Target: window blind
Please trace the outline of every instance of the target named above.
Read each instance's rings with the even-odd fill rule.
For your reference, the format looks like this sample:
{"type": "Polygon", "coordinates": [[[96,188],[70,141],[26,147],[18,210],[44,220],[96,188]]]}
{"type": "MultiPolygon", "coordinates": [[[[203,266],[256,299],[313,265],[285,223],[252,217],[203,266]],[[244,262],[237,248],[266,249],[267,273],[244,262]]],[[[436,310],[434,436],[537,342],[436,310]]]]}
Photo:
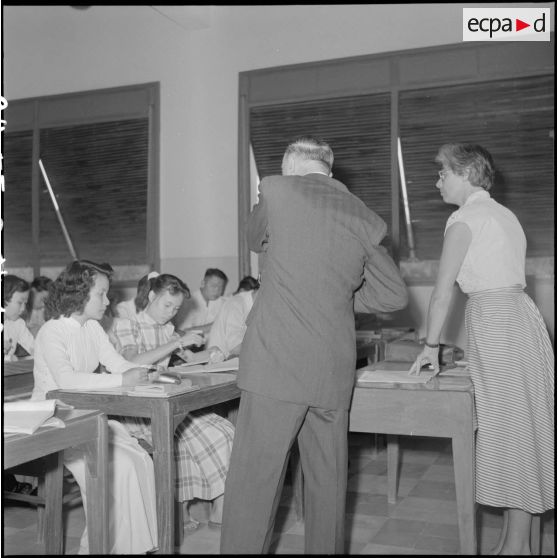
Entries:
{"type": "MultiPolygon", "coordinates": [[[[311,135],[319,137],[328,142],[334,154],[333,177],[345,184],[350,191],[361,199],[385,220],[389,230],[391,223],[390,148],[390,94],[374,94],[255,107],[250,110],[250,137],[260,179],[268,175],[281,174],[281,163],[285,149],[289,142],[301,135],[311,135]]],[[[388,235],[385,245],[390,245],[388,235]]]]}
{"type": "MultiPolygon", "coordinates": [[[[143,264],[146,260],[146,228],[148,119],[140,119],[75,126],[42,129],[40,134],[41,158],[54,191],[72,241],[80,258],[96,261],[108,261],[113,265],[143,264]]],[[[40,251],[42,265],[59,265],[68,261],[69,253],[49,195],[44,182],[41,177],[40,216],[40,251]]]]}
{"type": "MultiPolygon", "coordinates": [[[[400,131],[412,222],[418,259],[439,259],[445,224],[449,214],[458,207],[445,204],[435,186],[438,166],[433,162],[439,147],[445,143],[462,142],[479,143],[492,154],[497,170],[496,183],[491,191],[491,196],[514,212],[523,226],[528,241],[527,256],[551,256],[554,252],[555,235],[554,216],[555,201],[554,178],[554,76],[534,77],[442,87],[401,92],[399,97],[400,131]]],[[[401,237],[402,255],[408,254],[408,239],[402,226],[401,237]]]]}

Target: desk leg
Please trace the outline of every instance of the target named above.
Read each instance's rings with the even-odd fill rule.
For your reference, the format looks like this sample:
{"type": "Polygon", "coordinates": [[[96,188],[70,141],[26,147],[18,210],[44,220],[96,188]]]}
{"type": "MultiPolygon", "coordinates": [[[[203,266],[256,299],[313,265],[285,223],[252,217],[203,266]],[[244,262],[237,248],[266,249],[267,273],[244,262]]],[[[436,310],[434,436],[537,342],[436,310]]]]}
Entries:
{"type": "Polygon", "coordinates": [[[388,490],[388,504],[395,504],[397,500],[398,474],[399,470],[399,437],[396,435],[387,435],[387,468],[388,490]]]}
{"type": "Polygon", "coordinates": [[[109,529],[108,518],[109,514],[108,497],[108,435],[106,414],[98,416],[97,425],[98,434],[96,441],[84,445],[87,473],[86,471],[87,509],[87,526],[90,554],[109,554],[109,529]]]}
{"type": "MultiPolygon", "coordinates": [[[[474,490],[474,440],[473,425],[471,424],[460,436],[452,438],[453,461],[455,480],[459,532],[461,553],[468,555],[477,554],[476,524],[476,514],[474,490]]],[[[468,412],[464,417],[470,417],[472,413],[468,412]]]]}
{"type": "Polygon", "coordinates": [[[46,538],[45,547],[46,554],[63,554],[63,533],[62,510],[63,484],[63,462],[62,458],[63,452],[58,452],[47,457],[47,470],[45,476],[45,540],[46,538]]]}
{"type": "Polygon", "coordinates": [[[175,510],[174,506],[175,496],[175,470],[173,446],[174,442],[174,422],[168,405],[160,405],[153,411],[151,419],[152,437],[154,450],[153,454],[155,477],[157,508],[158,539],[159,547],[158,554],[174,554],[174,546],[175,510]]]}

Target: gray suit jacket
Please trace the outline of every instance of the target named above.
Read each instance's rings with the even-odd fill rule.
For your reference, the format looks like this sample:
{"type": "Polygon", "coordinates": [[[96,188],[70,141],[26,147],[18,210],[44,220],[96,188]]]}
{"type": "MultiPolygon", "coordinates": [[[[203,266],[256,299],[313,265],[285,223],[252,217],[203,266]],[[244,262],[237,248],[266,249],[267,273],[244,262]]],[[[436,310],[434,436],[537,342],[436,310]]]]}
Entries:
{"type": "Polygon", "coordinates": [[[329,409],[348,409],[355,378],[356,350],[354,312],[396,311],[407,305],[407,289],[394,262],[379,244],[386,233],[386,224],[379,216],[369,209],[340,182],[319,173],[304,176],[275,176],[264,178],[260,185],[260,196],[248,219],[247,232],[249,247],[256,252],[267,251],[260,290],[247,320],[247,329],[241,349],[238,385],[242,389],[276,399],[329,409]]]}

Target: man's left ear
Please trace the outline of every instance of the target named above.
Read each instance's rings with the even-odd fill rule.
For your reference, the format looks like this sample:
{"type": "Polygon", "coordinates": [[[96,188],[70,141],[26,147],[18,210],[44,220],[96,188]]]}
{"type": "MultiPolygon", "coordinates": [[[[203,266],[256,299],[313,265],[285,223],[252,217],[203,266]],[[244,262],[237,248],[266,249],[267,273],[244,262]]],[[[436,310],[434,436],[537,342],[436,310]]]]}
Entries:
{"type": "Polygon", "coordinates": [[[332,172],[329,172],[328,177],[332,178],[332,172]]]}
{"type": "Polygon", "coordinates": [[[148,296],[149,303],[150,301],[151,303],[154,299],[156,295],[155,294],[153,291],[149,291],[148,296]]]}

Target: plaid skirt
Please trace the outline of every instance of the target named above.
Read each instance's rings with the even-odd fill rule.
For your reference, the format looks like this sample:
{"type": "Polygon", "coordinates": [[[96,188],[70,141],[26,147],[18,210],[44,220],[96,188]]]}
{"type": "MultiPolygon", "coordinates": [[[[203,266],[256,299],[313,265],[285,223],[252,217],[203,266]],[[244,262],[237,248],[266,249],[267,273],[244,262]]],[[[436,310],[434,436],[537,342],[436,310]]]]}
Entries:
{"type": "MultiPolygon", "coordinates": [[[[234,434],[234,426],[226,419],[214,413],[203,410],[191,412],[177,428],[174,435],[174,452],[176,467],[176,499],[180,502],[196,498],[204,500],[212,500],[224,493],[225,482],[229,464],[234,434]]],[[[150,419],[135,417],[118,417],[119,421],[124,424],[131,435],[138,439],[142,439],[152,445],[152,439],[150,419]]]]}
{"type": "Polygon", "coordinates": [[[476,441],[476,502],[495,507],[516,508],[535,514],[554,508],[555,462],[554,387],[554,354],[544,322],[534,302],[519,286],[504,289],[474,293],[469,296],[466,308],[466,328],[468,336],[468,365],[474,387],[478,426],[476,441]]]}

